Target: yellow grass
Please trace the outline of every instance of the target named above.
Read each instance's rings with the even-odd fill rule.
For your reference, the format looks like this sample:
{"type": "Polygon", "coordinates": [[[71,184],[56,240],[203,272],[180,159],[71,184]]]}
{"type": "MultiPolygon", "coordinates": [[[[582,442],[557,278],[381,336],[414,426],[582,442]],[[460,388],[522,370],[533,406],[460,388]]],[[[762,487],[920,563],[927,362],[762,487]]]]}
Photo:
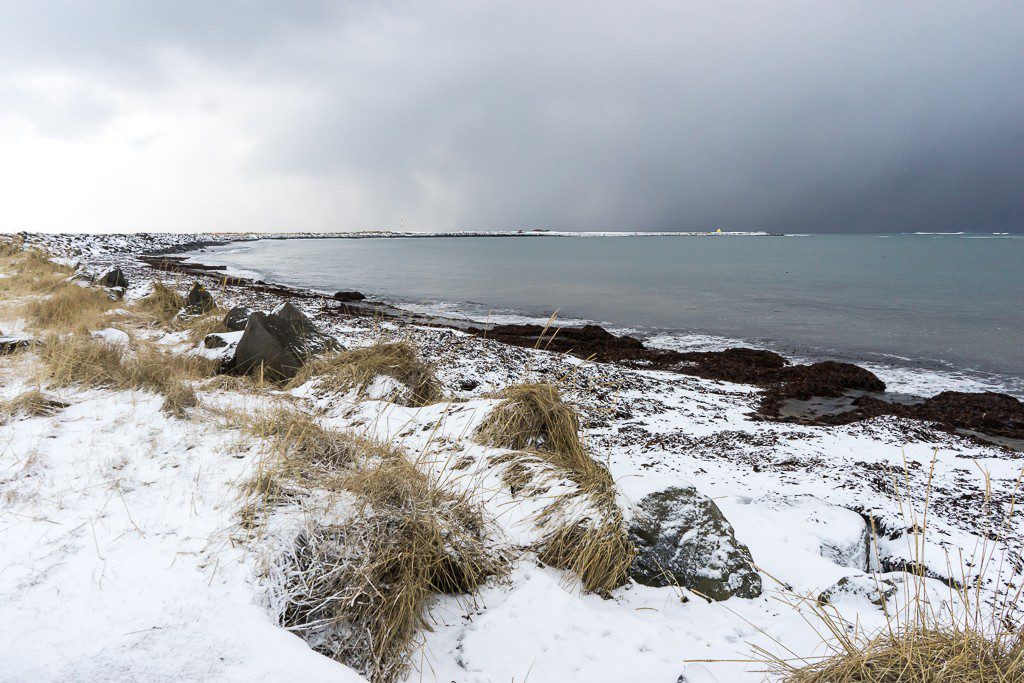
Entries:
{"type": "Polygon", "coordinates": [[[194,392],[188,383],[211,375],[217,369],[214,362],[198,357],[177,355],[161,351],[151,345],[143,344],[132,350],[91,337],[88,333],[50,334],[39,349],[42,379],[55,387],[78,385],[135,390],[149,390],[165,396],[164,409],[171,414],[183,415],[184,409],[196,405],[194,392]]]}
{"type": "Polygon", "coordinates": [[[585,590],[605,594],[625,583],[627,570],[636,552],[628,539],[620,508],[617,504],[614,482],[607,468],[590,456],[579,435],[579,418],[574,408],[563,401],[557,388],[549,384],[521,384],[507,388],[498,395],[506,399],[493,409],[478,429],[476,437],[483,444],[517,451],[492,458],[491,463],[503,466],[503,479],[513,492],[521,490],[528,495],[545,495],[551,481],[561,477],[574,483],[577,490],[555,497],[535,521],[548,529],[537,550],[541,562],[573,572],[579,577],[585,590]]]}
{"type": "Polygon", "coordinates": [[[375,378],[381,375],[392,377],[408,387],[410,393],[407,403],[412,406],[422,406],[437,402],[442,399],[441,387],[430,365],[421,359],[415,347],[409,342],[379,343],[372,346],[323,355],[306,364],[289,386],[298,386],[314,378],[318,379],[318,386],[330,391],[364,390],[375,378]]]}
{"type": "Polygon", "coordinates": [[[80,330],[99,327],[102,317],[116,304],[104,290],[90,287],[84,287],[73,284],[65,284],[49,296],[28,301],[22,307],[22,314],[31,325],[37,329],[80,330]]]}

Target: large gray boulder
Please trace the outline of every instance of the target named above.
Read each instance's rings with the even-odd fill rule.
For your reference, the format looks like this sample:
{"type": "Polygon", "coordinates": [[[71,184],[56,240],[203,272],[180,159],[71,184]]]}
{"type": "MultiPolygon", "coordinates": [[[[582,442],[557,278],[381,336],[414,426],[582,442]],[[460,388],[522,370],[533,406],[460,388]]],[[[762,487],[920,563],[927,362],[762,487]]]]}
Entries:
{"type": "Polygon", "coordinates": [[[309,357],[324,350],[340,348],[336,341],[318,329],[314,323],[295,307],[287,303],[274,309],[273,313],[254,312],[249,315],[244,331],[234,350],[234,355],[226,364],[225,370],[238,374],[260,374],[268,380],[281,381],[293,378],[309,357]]]}
{"type": "Polygon", "coordinates": [[[735,538],[734,530],[715,503],[691,486],[670,488],[647,496],[639,504],[629,528],[630,537],[636,548],[637,554],[629,572],[630,577],[644,585],[659,587],[677,584],[714,600],[724,600],[734,596],[745,598],[757,598],[762,592],[761,578],[753,566],[749,549],[735,538]]]}
{"type": "Polygon", "coordinates": [[[250,315],[242,337],[235,350],[234,356],[229,363],[229,370],[238,374],[257,374],[269,380],[285,380],[294,377],[303,364],[304,359],[300,352],[301,344],[290,326],[277,315],[255,312],[250,315]]]}

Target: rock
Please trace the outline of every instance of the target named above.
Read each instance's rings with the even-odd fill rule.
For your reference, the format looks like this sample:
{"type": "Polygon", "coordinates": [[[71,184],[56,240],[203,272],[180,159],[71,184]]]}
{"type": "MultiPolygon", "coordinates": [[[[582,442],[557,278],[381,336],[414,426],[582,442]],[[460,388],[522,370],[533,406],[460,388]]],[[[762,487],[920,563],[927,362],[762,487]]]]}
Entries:
{"type": "Polygon", "coordinates": [[[249,318],[241,339],[228,369],[236,374],[259,374],[271,380],[285,380],[294,377],[304,362],[300,354],[301,340],[295,333],[294,328],[279,316],[255,311],[249,318]]]}
{"type": "Polygon", "coordinates": [[[463,391],[471,391],[479,387],[480,383],[474,379],[464,379],[459,382],[458,388],[463,391]]]}
{"type": "Polygon", "coordinates": [[[24,337],[0,336],[0,355],[9,355],[28,347],[32,343],[32,339],[24,337]]]}
{"type": "Polygon", "coordinates": [[[366,299],[365,295],[357,291],[351,290],[353,291],[338,291],[332,296],[335,300],[343,302],[354,302],[361,301],[366,299]]]}
{"type": "Polygon", "coordinates": [[[186,314],[192,315],[196,315],[208,312],[217,307],[213,297],[200,282],[195,281],[186,298],[183,310],[186,314]]]}
{"type": "Polygon", "coordinates": [[[120,288],[127,289],[129,285],[126,277],[120,268],[115,267],[100,278],[99,283],[101,286],[111,288],[120,288]]]}
{"type": "Polygon", "coordinates": [[[871,392],[884,392],[887,386],[874,373],[853,364],[833,361],[826,361],[805,365],[799,365],[785,368],[780,374],[778,392],[787,398],[808,399],[813,396],[832,397],[842,396],[847,390],[859,390],[871,392]]]}
{"type": "Polygon", "coordinates": [[[334,338],[322,332],[316,324],[297,308],[289,302],[285,302],[272,310],[271,314],[279,317],[290,327],[300,346],[302,355],[306,356],[329,350],[337,350],[341,347],[334,338]]]}
{"type": "Polygon", "coordinates": [[[844,577],[820,594],[817,599],[818,603],[822,605],[831,604],[851,599],[859,599],[866,600],[877,607],[883,608],[889,600],[896,596],[899,586],[897,580],[880,576],[861,575],[844,577]]]}
{"type": "Polygon", "coordinates": [[[325,334],[307,317],[291,304],[286,302],[276,308],[270,313],[254,312],[249,315],[247,323],[232,357],[226,364],[225,371],[241,374],[263,373],[266,378],[277,381],[291,379],[311,355],[327,350],[339,349],[340,345],[332,338],[325,334]]]}
{"type": "Polygon", "coordinates": [[[502,324],[485,328],[469,327],[466,332],[521,347],[540,348],[559,353],[565,353],[602,362],[633,360],[650,361],[650,353],[639,340],[628,336],[619,337],[596,325],[586,325],[579,327],[557,326],[545,326],[530,324],[502,324]]]}
{"type": "Polygon", "coordinates": [[[715,600],[724,600],[731,597],[756,598],[762,593],[762,579],[753,567],[749,549],[735,538],[734,530],[715,503],[691,486],[670,488],[647,496],[640,503],[628,531],[637,551],[637,556],[629,571],[631,578],[644,585],[659,587],[677,584],[715,600]]]}
{"type": "Polygon", "coordinates": [[[205,348],[210,349],[222,348],[228,346],[228,343],[221,335],[214,333],[206,336],[203,343],[205,348]]]}
{"type": "Polygon", "coordinates": [[[235,306],[229,310],[224,319],[224,324],[228,331],[240,331],[244,330],[252,311],[250,308],[243,306],[235,306]]]}

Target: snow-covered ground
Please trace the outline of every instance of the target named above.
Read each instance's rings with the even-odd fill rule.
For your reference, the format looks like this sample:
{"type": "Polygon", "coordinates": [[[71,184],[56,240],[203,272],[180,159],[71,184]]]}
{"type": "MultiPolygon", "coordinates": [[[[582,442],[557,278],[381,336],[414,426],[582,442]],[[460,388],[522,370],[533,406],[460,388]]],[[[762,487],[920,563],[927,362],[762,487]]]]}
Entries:
{"type": "MultiPolygon", "coordinates": [[[[1010,581],[1012,561],[1000,568],[979,558],[994,547],[986,538],[1010,511],[1024,463],[1020,455],[891,417],[830,429],[768,422],[750,416],[759,396],[756,389],[662,372],[640,371],[499,344],[451,330],[321,315],[319,301],[297,302],[348,348],[387,338],[412,338],[432,363],[452,400],[417,409],[353,395],[323,396],[307,387],[255,396],[223,388],[202,390],[187,420],[165,416],[155,394],[94,389],[49,391],[69,405],[50,417],[11,417],[0,434],[0,681],[129,680],[362,680],[354,671],[319,654],[277,624],[267,568],[288,534],[255,540],[240,529],[240,485],[259,466],[260,444],[218,419],[220,408],[257,412],[275,400],[322,412],[322,424],[397,444],[443,481],[472,495],[484,506],[502,540],[512,546],[531,540],[535,501],[512,496],[486,461],[495,451],[472,440],[474,429],[498,401],[487,394],[519,381],[558,381],[581,413],[586,444],[611,469],[625,514],[645,495],[685,481],[714,499],[752,555],[766,588],[760,598],[709,602],[683,589],[626,585],[605,598],[583,592],[571,574],[542,566],[528,553],[521,555],[509,577],[492,582],[477,595],[435,599],[408,680],[473,682],[650,681],[760,681],[765,665],[750,661],[755,645],[786,657],[823,654],[815,620],[790,605],[800,595],[816,596],[846,576],[867,583],[909,561],[924,561],[934,601],[951,597],[944,580],[969,578],[983,565],[986,592],[1010,581]],[[928,496],[928,539],[922,557],[908,528],[928,496]],[[874,517],[880,533],[868,553],[866,519],[874,517]]],[[[152,276],[128,256],[143,243],[134,235],[68,239],[52,244],[89,268],[121,263],[131,279],[129,298],[143,294],[152,276]]],[[[31,351],[0,359],[0,391],[6,400],[35,385],[31,351]]],[[[884,624],[885,613],[866,596],[851,593],[832,601],[844,616],[868,629],[884,624]]],[[[1000,532],[995,555],[1019,560],[1022,527],[1018,513],[1000,532]]],[[[217,297],[222,306],[245,301],[269,310],[273,298],[228,288],[217,297]]],[[[303,523],[301,510],[282,506],[274,528],[287,530],[303,523]]],[[[158,342],[181,353],[191,351],[180,335],[154,333],[158,342]]],[[[0,327],[7,334],[25,329],[9,306],[0,327]]],[[[898,591],[890,610],[908,597],[898,591]]]]}

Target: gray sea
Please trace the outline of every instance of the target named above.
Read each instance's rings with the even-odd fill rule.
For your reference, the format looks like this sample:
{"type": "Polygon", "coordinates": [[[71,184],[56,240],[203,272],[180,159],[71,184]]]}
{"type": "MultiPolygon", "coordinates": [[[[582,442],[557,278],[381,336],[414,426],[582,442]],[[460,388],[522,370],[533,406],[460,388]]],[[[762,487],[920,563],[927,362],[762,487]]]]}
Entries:
{"type": "Polygon", "coordinates": [[[555,312],[561,321],[593,320],[614,330],[632,332],[668,348],[715,348],[737,343],[755,344],[807,359],[840,358],[879,368],[913,386],[904,370],[918,370],[958,380],[949,386],[999,389],[1024,396],[1024,235],[961,234],[896,234],[747,237],[464,237],[265,240],[208,248],[194,259],[256,274],[267,280],[326,291],[354,289],[418,310],[496,320],[546,319],[555,312]]]}

